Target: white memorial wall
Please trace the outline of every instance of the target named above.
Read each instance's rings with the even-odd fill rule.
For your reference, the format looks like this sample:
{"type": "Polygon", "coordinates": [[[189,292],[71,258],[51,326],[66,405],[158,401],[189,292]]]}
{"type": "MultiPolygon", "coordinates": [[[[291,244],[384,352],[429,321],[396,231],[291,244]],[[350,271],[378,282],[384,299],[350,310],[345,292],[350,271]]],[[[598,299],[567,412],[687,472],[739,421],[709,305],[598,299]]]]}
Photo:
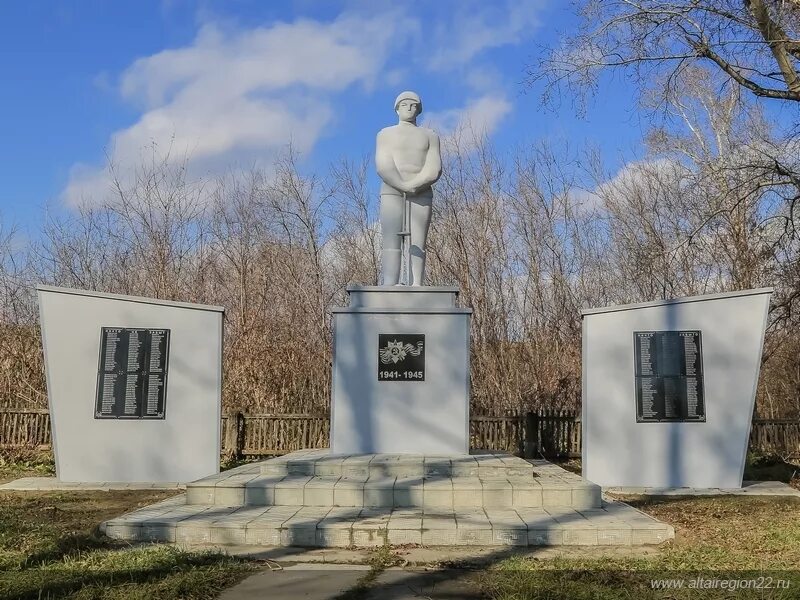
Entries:
{"type": "Polygon", "coordinates": [[[602,308],[582,311],[583,328],[582,421],[582,454],[584,478],[605,487],[662,487],[741,488],[753,411],[771,288],[751,290],[602,308]]]}
{"type": "Polygon", "coordinates": [[[223,308],[39,285],[38,292],[53,445],[57,479],[67,482],[187,482],[219,472],[222,362],[223,308]]]}

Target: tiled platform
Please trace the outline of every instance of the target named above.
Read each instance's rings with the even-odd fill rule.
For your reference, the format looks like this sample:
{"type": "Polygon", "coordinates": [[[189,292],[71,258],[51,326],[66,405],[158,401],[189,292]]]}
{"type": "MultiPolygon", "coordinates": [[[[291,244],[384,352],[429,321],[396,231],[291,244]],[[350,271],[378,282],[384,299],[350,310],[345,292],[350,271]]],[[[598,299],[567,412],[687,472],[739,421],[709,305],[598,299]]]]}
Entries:
{"type": "Polygon", "coordinates": [[[241,466],[187,485],[187,504],[234,506],[269,505],[282,506],[329,506],[367,508],[400,508],[407,507],[456,509],[483,508],[490,509],[556,507],[583,509],[600,507],[601,491],[599,487],[546,461],[529,461],[506,454],[488,453],[453,457],[410,455],[378,455],[330,456],[325,450],[298,452],[260,463],[241,466]]]}
{"type": "Polygon", "coordinates": [[[387,543],[432,546],[457,546],[598,545],[621,546],[658,544],[674,536],[673,529],[621,502],[602,502],[599,487],[546,461],[528,461],[505,454],[487,453],[465,456],[365,455],[353,456],[330,456],[327,451],[300,451],[280,458],[246,465],[188,484],[186,494],[144,508],[104,523],[103,530],[111,537],[136,541],[161,541],[188,544],[327,547],[368,547],[387,543]]]}
{"type": "Polygon", "coordinates": [[[197,544],[328,547],[363,547],[389,544],[417,544],[425,546],[456,546],[461,545],[504,546],[593,545],[626,546],[658,544],[674,537],[674,529],[621,502],[604,502],[602,507],[580,511],[564,508],[433,510],[408,508],[372,509],[337,507],[268,506],[232,507],[186,504],[182,495],[105,522],[102,528],[109,537],[137,541],[162,541],[188,545],[197,544]]]}

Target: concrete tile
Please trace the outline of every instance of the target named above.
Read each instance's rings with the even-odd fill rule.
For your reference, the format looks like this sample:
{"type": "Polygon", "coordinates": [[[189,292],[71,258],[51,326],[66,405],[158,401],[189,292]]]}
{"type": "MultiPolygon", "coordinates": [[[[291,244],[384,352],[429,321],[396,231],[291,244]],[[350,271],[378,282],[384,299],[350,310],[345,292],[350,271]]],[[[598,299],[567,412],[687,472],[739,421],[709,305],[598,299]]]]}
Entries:
{"type": "Polygon", "coordinates": [[[416,478],[420,478],[424,476],[424,462],[418,459],[406,459],[402,457],[392,465],[388,474],[397,477],[404,478],[408,478],[412,477],[416,478]]]}
{"type": "Polygon", "coordinates": [[[363,505],[366,507],[392,507],[394,504],[394,490],[391,488],[374,488],[364,487],[363,505]]]}
{"type": "Polygon", "coordinates": [[[294,507],[274,506],[248,523],[246,529],[265,528],[279,528],[299,511],[299,507],[294,507]]]}
{"type": "Polygon", "coordinates": [[[475,528],[463,528],[459,527],[456,531],[456,538],[454,542],[455,545],[461,545],[490,546],[495,545],[493,531],[491,527],[475,528]]]}
{"type": "Polygon", "coordinates": [[[349,528],[318,528],[316,532],[316,545],[320,547],[337,547],[341,548],[351,546],[353,543],[351,529],[349,528]]]}
{"type": "Polygon", "coordinates": [[[562,529],[561,524],[559,523],[548,514],[542,510],[537,511],[534,509],[517,509],[517,512],[523,522],[529,530],[552,529],[562,529]]]}
{"type": "Polygon", "coordinates": [[[590,527],[565,527],[563,530],[563,545],[593,546],[598,544],[598,532],[596,528],[590,527]]]}
{"type": "Polygon", "coordinates": [[[581,527],[589,525],[589,521],[578,511],[569,507],[558,506],[560,507],[545,507],[544,510],[556,521],[566,527],[580,526],[581,527]]]}
{"type": "Polygon", "coordinates": [[[388,538],[388,531],[386,527],[380,528],[364,528],[354,525],[352,532],[352,540],[354,545],[358,547],[370,547],[383,546],[386,542],[388,538]]]}
{"type": "Polygon", "coordinates": [[[423,491],[423,506],[425,509],[432,508],[444,508],[453,509],[453,493],[452,489],[433,488],[433,489],[425,487],[423,491]]]}
{"type": "Polygon", "coordinates": [[[572,507],[572,490],[566,487],[562,488],[556,487],[543,487],[542,492],[542,504],[545,508],[550,507],[572,507]]]}
{"type": "Polygon", "coordinates": [[[244,505],[258,505],[262,506],[275,504],[275,487],[246,487],[244,491],[244,505]]]}
{"type": "Polygon", "coordinates": [[[603,546],[630,546],[632,542],[632,530],[630,527],[626,528],[618,528],[598,527],[597,532],[597,544],[603,546]]]}
{"type": "Polygon", "coordinates": [[[277,527],[266,527],[266,525],[262,527],[248,527],[245,531],[245,542],[247,545],[270,546],[281,546],[281,530],[277,527]]]}
{"type": "Polygon", "coordinates": [[[175,543],[175,535],[176,527],[174,523],[168,523],[159,524],[145,523],[140,526],[139,540],[143,541],[164,542],[175,543]]]}
{"type": "Polygon", "coordinates": [[[486,528],[491,529],[491,523],[484,510],[456,510],[455,514],[455,518],[459,529],[482,529],[486,528]]]}
{"type": "Polygon", "coordinates": [[[326,458],[321,458],[315,462],[314,471],[314,475],[320,477],[330,477],[334,476],[339,477],[342,473],[342,465],[345,459],[341,457],[328,457],[326,458]]]}
{"type": "Polygon", "coordinates": [[[449,546],[456,545],[458,537],[458,533],[456,529],[423,529],[421,533],[421,544],[425,546],[449,546]]]}
{"type": "Polygon", "coordinates": [[[482,490],[482,481],[476,476],[454,476],[451,480],[452,489],[478,490],[482,490]]]}
{"type": "Polygon", "coordinates": [[[240,527],[217,527],[211,526],[211,544],[231,544],[242,545],[247,543],[247,530],[240,527]]]}
{"type": "Polygon", "coordinates": [[[506,474],[509,478],[514,477],[533,477],[534,470],[532,466],[520,466],[507,467],[506,474]]]}
{"type": "Polygon", "coordinates": [[[318,527],[335,528],[350,527],[353,521],[359,517],[361,509],[353,507],[332,507],[328,513],[318,525],[318,527]]]}
{"type": "Polygon", "coordinates": [[[207,525],[188,526],[178,525],[175,530],[175,543],[182,544],[207,544],[212,542],[211,527],[207,525]]]}
{"type": "Polygon", "coordinates": [[[420,530],[422,527],[422,515],[420,514],[416,515],[406,514],[397,515],[396,513],[392,513],[389,522],[389,529],[413,529],[420,530]]]}
{"type": "Polygon", "coordinates": [[[631,541],[632,545],[656,545],[674,538],[674,531],[669,525],[662,528],[641,528],[634,526],[631,531],[631,541]]]}
{"type": "Polygon", "coordinates": [[[212,526],[228,527],[241,528],[245,528],[248,523],[259,517],[267,511],[269,507],[258,506],[256,507],[245,507],[239,508],[228,515],[222,516],[212,521],[212,526]]]}
{"type": "Polygon", "coordinates": [[[541,507],[543,502],[541,489],[533,488],[520,488],[514,487],[512,491],[512,506],[515,508],[532,508],[541,507]]]}
{"type": "Polygon", "coordinates": [[[471,461],[473,462],[466,462],[452,463],[451,470],[454,477],[477,477],[479,474],[479,468],[477,462],[471,461]]]}
{"type": "Polygon", "coordinates": [[[456,520],[454,517],[431,516],[423,515],[422,522],[422,530],[431,529],[456,529],[458,528],[456,520]]]}
{"type": "Polygon", "coordinates": [[[241,487],[245,485],[250,481],[260,477],[260,473],[256,473],[254,474],[234,474],[219,480],[216,484],[216,488],[225,487],[241,487]]]}
{"type": "Polygon", "coordinates": [[[488,509],[511,508],[513,505],[512,485],[506,480],[482,480],[483,487],[482,496],[484,508],[488,509]]]}
{"type": "Polygon", "coordinates": [[[394,491],[394,499],[393,504],[397,507],[423,507],[423,484],[421,479],[416,477],[408,478],[404,478],[398,477],[395,484],[394,491]]]}
{"type": "Polygon", "coordinates": [[[578,509],[601,507],[601,492],[599,486],[589,487],[574,488],[572,491],[572,507],[578,509]]]}
{"type": "Polygon", "coordinates": [[[391,526],[387,532],[387,536],[389,543],[394,545],[415,544],[422,544],[422,533],[420,529],[393,529],[391,526]]]}
{"type": "Polygon", "coordinates": [[[240,506],[245,504],[245,487],[218,487],[215,488],[214,495],[214,504],[222,506],[240,506]]]}
{"type": "Polygon", "coordinates": [[[315,545],[317,532],[316,526],[288,526],[280,530],[280,546],[287,546],[312,547],[315,545]]]}
{"type": "Polygon", "coordinates": [[[193,486],[187,487],[186,494],[186,502],[189,504],[194,504],[203,505],[214,504],[215,494],[215,488],[212,486],[193,486]]]}
{"type": "Polygon", "coordinates": [[[493,528],[503,526],[501,527],[527,529],[526,524],[515,510],[507,509],[496,509],[486,508],[485,511],[487,516],[491,523],[493,528]]]}
{"type": "Polygon", "coordinates": [[[136,523],[129,523],[127,524],[107,524],[104,529],[105,535],[113,539],[119,539],[135,541],[142,539],[142,528],[140,524],[136,523]]]}
{"type": "Polygon", "coordinates": [[[537,528],[528,530],[528,546],[546,546],[563,545],[563,530],[559,528],[537,528]]]}
{"type": "Polygon", "coordinates": [[[454,508],[479,508],[483,506],[483,493],[481,488],[475,489],[453,489],[453,504],[454,508]]]}
{"type": "Polygon", "coordinates": [[[319,482],[315,483],[312,481],[303,488],[303,500],[302,504],[305,506],[326,506],[331,507],[334,503],[334,489],[335,481],[331,482],[324,482],[325,486],[319,482]]]}
{"type": "Polygon", "coordinates": [[[274,499],[273,503],[276,505],[291,506],[302,506],[303,504],[304,491],[303,487],[276,487],[274,490],[274,499]]]}
{"type": "Polygon", "coordinates": [[[372,457],[370,456],[350,456],[343,461],[341,471],[342,477],[361,477],[365,479],[369,476],[369,464],[372,457]]]}
{"type": "Polygon", "coordinates": [[[444,476],[450,477],[451,473],[451,460],[444,458],[426,458],[424,462],[424,473],[425,477],[433,475],[444,476]]]}
{"type": "Polygon", "coordinates": [[[364,480],[358,479],[353,479],[342,477],[336,484],[334,488],[334,505],[344,507],[362,507],[364,500],[364,480]]]}
{"type": "Polygon", "coordinates": [[[528,546],[528,532],[526,528],[509,527],[504,524],[498,525],[493,524],[492,537],[495,544],[507,546],[528,546]]]}
{"type": "Polygon", "coordinates": [[[299,475],[314,476],[315,464],[314,460],[306,459],[300,458],[302,459],[291,459],[286,462],[287,472],[291,475],[299,475]]]}

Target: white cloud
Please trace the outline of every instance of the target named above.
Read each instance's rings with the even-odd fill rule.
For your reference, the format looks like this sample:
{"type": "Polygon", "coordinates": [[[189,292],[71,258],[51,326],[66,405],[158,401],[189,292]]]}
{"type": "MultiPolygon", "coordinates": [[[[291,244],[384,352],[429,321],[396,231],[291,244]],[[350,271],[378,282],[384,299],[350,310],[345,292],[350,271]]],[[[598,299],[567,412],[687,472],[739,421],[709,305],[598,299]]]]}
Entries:
{"type": "Polygon", "coordinates": [[[602,196],[595,191],[588,190],[580,187],[573,187],[568,190],[568,201],[571,208],[577,215],[585,215],[605,211],[605,206],[602,196]]]}
{"type": "Polygon", "coordinates": [[[502,75],[498,68],[486,65],[472,68],[470,68],[464,75],[464,83],[476,92],[485,93],[491,90],[496,90],[502,88],[502,75]]]}
{"type": "MultiPolygon", "coordinates": [[[[369,88],[379,75],[393,45],[400,45],[417,25],[396,12],[367,17],[344,15],[329,23],[304,20],[250,29],[224,29],[214,23],[203,25],[192,44],[182,48],[167,50],[135,61],[121,76],[120,91],[124,99],[144,109],[137,123],[112,134],[106,151],[112,163],[130,168],[139,163],[143,149],[151,146],[180,158],[189,156],[193,172],[218,173],[237,161],[256,163],[269,159],[290,143],[301,153],[310,151],[333,117],[332,96],[355,84],[369,88]]],[[[74,165],[63,198],[70,205],[103,199],[109,185],[104,166],[74,165]]]]}
{"type": "MultiPolygon", "coordinates": [[[[105,149],[108,161],[118,167],[123,184],[130,182],[132,171],[153,153],[188,161],[190,178],[219,175],[233,166],[267,166],[290,144],[302,155],[308,155],[325,132],[341,117],[338,109],[356,86],[369,92],[377,86],[408,87],[401,82],[423,68],[448,70],[476,95],[466,106],[422,115],[446,132],[461,127],[479,136],[492,134],[513,106],[501,90],[501,73],[489,64],[477,65],[473,59],[484,50],[521,42],[536,29],[544,0],[508,0],[503,4],[466,2],[444,9],[447,17],[429,25],[404,6],[356,5],[330,22],[304,19],[251,28],[236,26],[221,16],[207,16],[192,43],[139,58],[123,71],[117,81],[101,73],[96,85],[113,87],[125,101],[142,111],[136,122],[111,134],[105,149]],[[465,68],[458,75],[452,66],[465,68]]],[[[74,164],[61,198],[69,205],[103,202],[112,187],[105,164],[74,164]]]]}
{"type": "Polygon", "coordinates": [[[503,2],[463,2],[459,4],[459,9],[436,30],[433,46],[434,50],[428,60],[428,67],[437,71],[450,69],[467,63],[484,50],[521,42],[541,25],[540,15],[546,4],[545,0],[507,0],[503,2]]]}
{"type": "Polygon", "coordinates": [[[444,133],[449,133],[463,129],[471,132],[477,137],[488,136],[494,132],[502,120],[512,109],[512,104],[502,95],[487,94],[469,103],[463,107],[434,112],[425,113],[425,126],[430,127],[444,133]]]}

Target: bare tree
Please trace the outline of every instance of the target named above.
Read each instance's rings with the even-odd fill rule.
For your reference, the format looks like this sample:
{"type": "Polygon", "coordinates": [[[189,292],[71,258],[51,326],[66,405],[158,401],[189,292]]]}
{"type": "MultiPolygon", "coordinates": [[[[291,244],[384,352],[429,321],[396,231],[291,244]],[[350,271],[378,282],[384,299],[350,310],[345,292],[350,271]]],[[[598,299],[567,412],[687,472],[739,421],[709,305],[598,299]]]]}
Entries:
{"type": "Polygon", "coordinates": [[[581,0],[575,3],[580,23],[578,32],[564,37],[558,47],[549,51],[538,65],[528,69],[528,83],[545,80],[550,97],[562,84],[582,95],[596,86],[598,74],[606,68],[623,69],[642,88],[676,89],[676,77],[682,70],[700,63],[723,74],[726,80],[751,92],[759,97],[794,102],[800,101],[800,5],[794,0],[581,0]]]}

